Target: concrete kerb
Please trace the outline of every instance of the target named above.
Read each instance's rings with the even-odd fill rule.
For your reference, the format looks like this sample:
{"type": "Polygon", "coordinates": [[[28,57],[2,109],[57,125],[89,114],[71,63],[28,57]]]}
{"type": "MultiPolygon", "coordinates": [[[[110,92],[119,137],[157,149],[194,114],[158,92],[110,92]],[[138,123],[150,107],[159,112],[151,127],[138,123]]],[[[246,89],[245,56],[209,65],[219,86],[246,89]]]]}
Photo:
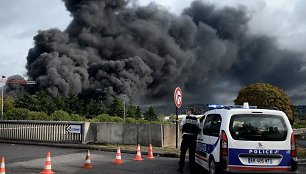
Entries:
{"type": "MultiPolygon", "coordinates": [[[[117,148],[112,148],[98,147],[94,147],[90,145],[84,144],[66,144],[54,143],[50,144],[50,142],[47,143],[43,142],[39,142],[23,141],[5,140],[0,140],[0,143],[20,144],[29,145],[49,146],[53,147],[66,148],[85,149],[97,150],[109,152],[117,152],[117,148]]],[[[156,156],[174,158],[179,158],[179,154],[171,153],[157,153],[153,152],[153,155],[156,156]]],[[[135,154],[138,152],[135,150],[129,150],[121,149],[121,153],[135,154]]],[[[149,153],[147,152],[141,152],[142,155],[146,155],[149,153]]],[[[187,154],[186,156],[188,157],[187,154]]]]}

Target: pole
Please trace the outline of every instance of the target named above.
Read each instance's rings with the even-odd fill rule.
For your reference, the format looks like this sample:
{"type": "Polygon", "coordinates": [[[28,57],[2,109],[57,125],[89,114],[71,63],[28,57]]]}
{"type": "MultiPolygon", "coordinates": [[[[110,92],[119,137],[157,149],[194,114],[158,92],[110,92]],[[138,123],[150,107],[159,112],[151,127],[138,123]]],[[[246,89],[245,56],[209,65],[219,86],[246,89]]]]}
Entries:
{"type": "Polygon", "coordinates": [[[178,147],[178,107],[176,107],[176,150],[178,147]]]}
{"type": "Polygon", "coordinates": [[[125,98],[126,96],[124,94],[124,124],[125,122],[125,98]]]}
{"type": "MultiPolygon", "coordinates": [[[[3,84],[2,86],[1,90],[2,88],[2,92],[1,97],[2,95],[1,102],[1,120],[3,120],[3,90],[4,86],[3,84]]],[[[2,83],[4,84],[3,79],[3,75],[2,78],[2,83]]]]}

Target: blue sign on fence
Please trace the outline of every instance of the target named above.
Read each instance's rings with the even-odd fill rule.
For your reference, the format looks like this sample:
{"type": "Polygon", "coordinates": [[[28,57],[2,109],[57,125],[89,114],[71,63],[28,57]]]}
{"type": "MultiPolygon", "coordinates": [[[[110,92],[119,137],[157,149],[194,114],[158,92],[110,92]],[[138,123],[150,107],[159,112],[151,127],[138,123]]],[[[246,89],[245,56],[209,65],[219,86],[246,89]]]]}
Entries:
{"type": "Polygon", "coordinates": [[[81,129],[82,125],[69,125],[66,127],[66,131],[68,131],[70,133],[81,133],[81,129]]]}

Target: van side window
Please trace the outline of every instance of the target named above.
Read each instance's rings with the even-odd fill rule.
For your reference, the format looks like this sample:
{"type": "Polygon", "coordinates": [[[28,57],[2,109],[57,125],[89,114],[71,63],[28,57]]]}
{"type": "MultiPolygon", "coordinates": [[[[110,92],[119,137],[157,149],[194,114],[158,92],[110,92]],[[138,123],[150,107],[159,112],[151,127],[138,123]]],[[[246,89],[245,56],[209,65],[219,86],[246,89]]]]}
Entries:
{"type": "Polygon", "coordinates": [[[203,134],[205,135],[214,136],[218,137],[220,132],[221,122],[221,116],[218,114],[210,114],[212,115],[207,115],[206,119],[204,123],[203,130],[203,134]]]}

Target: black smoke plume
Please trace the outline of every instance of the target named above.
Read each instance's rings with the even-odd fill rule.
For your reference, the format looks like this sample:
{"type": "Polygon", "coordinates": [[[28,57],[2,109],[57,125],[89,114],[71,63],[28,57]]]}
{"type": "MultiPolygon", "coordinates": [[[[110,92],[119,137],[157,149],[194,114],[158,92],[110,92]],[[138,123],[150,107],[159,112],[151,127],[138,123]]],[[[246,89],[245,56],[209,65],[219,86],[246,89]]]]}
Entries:
{"type": "Polygon", "coordinates": [[[100,97],[108,103],[116,95],[122,98],[125,94],[131,100],[137,103],[153,102],[158,103],[172,101],[175,87],[180,86],[183,90],[184,102],[194,103],[198,102],[205,103],[219,102],[220,96],[229,93],[238,93],[239,88],[251,83],[264,82],[289,90],[299,85],[305,85],[305,78],[305,74],[302,70],[305,63],[302,59],[304,55],[279,48],[274,39],[266,36],[249,34],[248,25],[249,18],[246,7],[226,7],[222,9],[199,1],[195,1],[179,15],[172,14],[164,8],[154,3],[144,7],[137,7],[124,0],[63,0],[73,19],[68,28],[64,31],[53,29],[41,31],[34,37],[35,45],[29,52],[26,66],[29,79],[37,81],[38,85],[26,88],[33,93],[43,89],[50,96],[75,94],[87,97],[100,97]]]}

